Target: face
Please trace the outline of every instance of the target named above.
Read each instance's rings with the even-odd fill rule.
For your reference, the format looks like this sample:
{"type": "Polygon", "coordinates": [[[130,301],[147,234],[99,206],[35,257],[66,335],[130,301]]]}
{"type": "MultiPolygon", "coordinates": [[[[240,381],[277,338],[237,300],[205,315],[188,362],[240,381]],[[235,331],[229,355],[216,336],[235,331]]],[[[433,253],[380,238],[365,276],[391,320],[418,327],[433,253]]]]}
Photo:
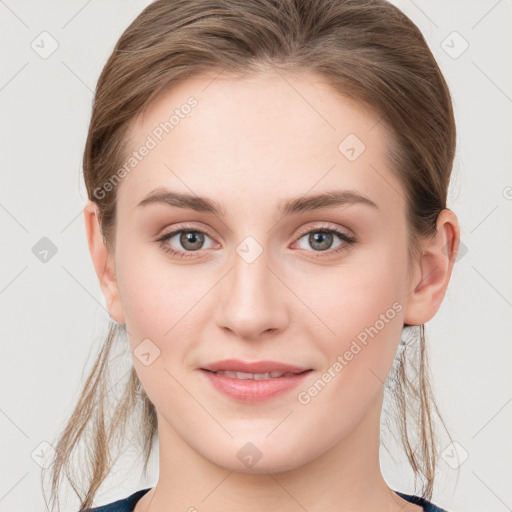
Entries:
{"type": "Polygon", "coordinates": [[[269,72],[250,79],[204,76],[186,82],[162,96],[131,125],[129,158],[134,157],[117,191],[118,202],[114,260],[119,294],[117,320],[126,324],[135,367],[147,395],[157,409],[160,434],[165,431],[220,467],[246,472],[281,471],[300,466],[340,444],[379,401],[399,343],[410,284],[407,278],[407,236],[405,194],[388,163],[389,132],[376,116],[338,94],[315,75],[286,75],[286,80],[269,72]],[[167,192],[192,196],[187,200],[169,195],[167,201],[147,198],[167,192]],[[246,456],[260,454],[262,459],[252,467],[246,456]],[[315,201],[310,197],[330,193],[331,200],[315,201]],[[216,371],[238,371],[255,375],[212,373],[216,371]],[[266,362],[256,367],[240,363],[266,362]]]}

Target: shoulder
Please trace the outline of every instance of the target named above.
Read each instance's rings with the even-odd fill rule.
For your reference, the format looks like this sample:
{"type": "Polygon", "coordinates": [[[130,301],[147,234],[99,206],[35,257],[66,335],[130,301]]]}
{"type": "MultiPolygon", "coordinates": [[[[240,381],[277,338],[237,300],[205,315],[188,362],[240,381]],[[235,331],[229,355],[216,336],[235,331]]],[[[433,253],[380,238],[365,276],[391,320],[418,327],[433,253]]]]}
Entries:
{"type": "Polygon", "coordinates": [[[449,512],[439,507],[427,500],[421,497],[407,494],[400,492],[394,491],[403,498],[412,503],[419,505],[423,508],[424,512],[449,512]]]}
{"type": "Polygon", "coordinates": [[[151,488],[147,488],[138,491],[123,499],[121,499],[109,504],[93,508],[86,509],[84,512],[132,512],[134,509],[137,502],[141,499],[143,495],[147,493],[151,488]]]}

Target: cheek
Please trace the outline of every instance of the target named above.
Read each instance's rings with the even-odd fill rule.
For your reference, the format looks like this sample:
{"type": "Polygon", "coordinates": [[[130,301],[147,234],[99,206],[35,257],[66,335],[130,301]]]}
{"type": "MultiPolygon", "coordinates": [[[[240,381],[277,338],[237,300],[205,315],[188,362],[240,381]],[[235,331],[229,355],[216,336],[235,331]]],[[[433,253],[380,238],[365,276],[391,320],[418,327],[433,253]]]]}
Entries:
{"type": "MultiPolygon", "coordinates": [[[[201,310],[199,299],[205,292],[201,283],[196,283],[190,267],[181,266],[173,271],[163,256],[155,255],[156,251],[140,250],[126,246],[121,254],[131,255],[118,263],[119,287],[134,367],[143,387],[149,398],[157,407],[164,408],[170,397],[179,402],[179,398],[184,394],[179,384],[169,375],[176,375],[175,369],[185,366],[187,352],[190,348],[190,340],[198,338],[197,333],[190,330],[201,328],[198,317],[201,310]]],[[[188,397],[182,396],[183,401],[188,397]]]]}
{"type": "Polygon", "coordinates": [[[403,324],[404,295],[405,285],[403,270],[406,260],[403,256],[404,251],[393,251],[384,246],[380,251],[376,251],[366,259],[362,257],[358,262],[345,267],[339,267],[339,271],[326,274],[319,273],[311,282],[315,282],[314,287],[304,288],[304,300],[322,321],[322,336],[312,330],[310,336],[322,345],[320,349],[327,357],[327,364],[332,365],[338,357],[346,355],[347,368],[359,368],[349,372],[367,373],[371,367],[379,377],[385,379],[393,361],[402,330],[403,324]]]}
{"type": "Polygon", "coordinates": [[[299,398],[300,404],[311,403],[311,407],[305,406],[304,414],[317,411],[316,420],[311,415],[306,418],[305,422],[327,419],[338,428],[325,434],[333,436],[333,440],[342,433],[347,433],[363,416],[372,402],[379,399],[385,382],[392,367],[403,324],[403,307],[400,300],[400,283],[394,282],[393,275],[387,264],[365,268],[367,272],[358,272],[354,269],[336,279],[325,280],[330,292],[328,300],[318,301],[318,305],[324,304],[320,316],[333,332],[323,330],[320,336],[312,330],[308,337],[315,341],[316,349],[324,355],[325,366],[319,372],[318,379],[311,384],[311,388],[302,389],[303,394],[299,398]]]}

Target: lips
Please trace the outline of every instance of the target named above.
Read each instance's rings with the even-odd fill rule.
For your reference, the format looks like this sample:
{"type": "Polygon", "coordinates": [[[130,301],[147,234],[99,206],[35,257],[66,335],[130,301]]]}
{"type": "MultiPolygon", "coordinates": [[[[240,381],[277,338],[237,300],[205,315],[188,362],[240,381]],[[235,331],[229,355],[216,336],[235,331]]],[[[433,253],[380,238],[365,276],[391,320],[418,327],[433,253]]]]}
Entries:
{"type": "Polygon", "coordinates": [[[222,394],[238,401],[247,402],[261,402],[279,396],[295,388],[313,369],[271,361],[247,362],[236,360],[223,360],[200,368],[201,372],[212,386],[222,394]]]}

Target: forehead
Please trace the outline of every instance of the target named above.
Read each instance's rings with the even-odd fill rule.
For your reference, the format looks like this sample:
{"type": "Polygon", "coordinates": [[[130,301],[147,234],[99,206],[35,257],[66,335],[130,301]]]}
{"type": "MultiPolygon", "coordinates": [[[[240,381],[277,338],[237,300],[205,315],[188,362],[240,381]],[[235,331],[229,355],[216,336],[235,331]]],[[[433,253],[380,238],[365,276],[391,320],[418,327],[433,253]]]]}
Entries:
{"type": "Polygon", "coordinates": [[[396,196],[400,185],[390,171],[387,153],[391,135],[377,115],[336,91],[319,76],[312,74],[285,74],[272,71],[242,78],[213,73],[186,80],[163,94],[131,123],[126,162],[134,152],[140,153],[144,146],[148,147],[143,157],[138,156],[122,181],[118,191],[119,201],[134,206],[152,189],[164,186],[180,191],[215,196],[228,202],[235,192],[239,197],[245,194],[253,200],[265,200],[274,195],[281,197],[305,194],[311,189],[350,188],[378,197],[396,196]]]}

